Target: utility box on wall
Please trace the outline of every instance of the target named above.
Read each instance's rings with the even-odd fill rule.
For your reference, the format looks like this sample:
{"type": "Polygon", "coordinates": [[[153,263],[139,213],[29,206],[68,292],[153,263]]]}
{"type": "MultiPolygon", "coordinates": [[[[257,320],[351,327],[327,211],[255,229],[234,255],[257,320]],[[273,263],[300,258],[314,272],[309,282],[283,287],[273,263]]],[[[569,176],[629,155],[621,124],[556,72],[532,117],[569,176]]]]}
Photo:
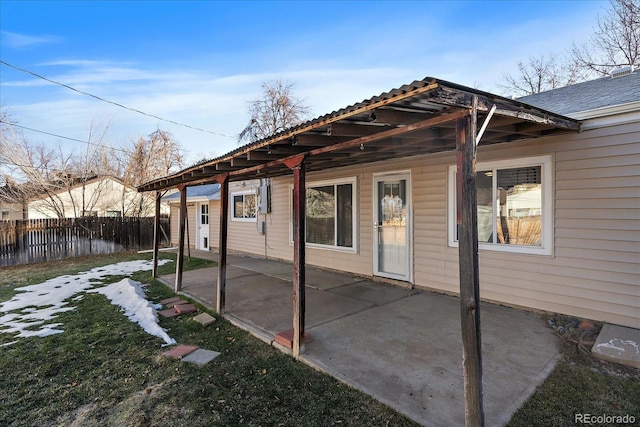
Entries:
{"type": "Polygon", "coordinates": [[[269,185],[263,185],[258,188],[257,194],[258,200],[258,213],[263,214],[271,213],[270,187],[269,185]]]}

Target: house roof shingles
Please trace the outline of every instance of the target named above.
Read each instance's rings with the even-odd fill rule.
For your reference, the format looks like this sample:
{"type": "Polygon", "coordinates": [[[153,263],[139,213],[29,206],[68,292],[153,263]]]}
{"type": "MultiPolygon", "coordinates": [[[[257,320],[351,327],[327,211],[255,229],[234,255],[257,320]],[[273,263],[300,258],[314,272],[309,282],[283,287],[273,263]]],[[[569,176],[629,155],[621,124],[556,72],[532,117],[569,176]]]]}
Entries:
{"type": "Polygon", "coordinates": [[[581,112],[640,101],[640,70],[636,70],[630,74],[618,77],[605,77],[572,85],[518,98],[522,102],[563,115],[569,115],[581,112]]]}

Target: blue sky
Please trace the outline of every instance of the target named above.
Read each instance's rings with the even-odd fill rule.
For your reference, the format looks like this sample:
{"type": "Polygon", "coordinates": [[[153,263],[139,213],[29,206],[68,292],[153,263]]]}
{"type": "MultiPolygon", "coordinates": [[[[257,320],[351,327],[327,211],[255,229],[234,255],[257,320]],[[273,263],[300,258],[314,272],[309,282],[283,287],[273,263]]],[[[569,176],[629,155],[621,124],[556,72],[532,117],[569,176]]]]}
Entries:
{"type": "MultiPolygon", "coordinates": [[[[529,56],[564,51],[575,41],[584,40],[591,32],[598,14],[606,12],[607,1],[325,1],[321,2],[213,1],[26,1],[0,0],[0,59],[8,63],[97,96],[169,120],[210,131],[203,132],[135,113],[58,86],[5,65],[0,65],[0,103],[19,125],[71,138],[87,141],[90,130],[109,129],[102,143],[120,147],[159,128],[170,131],[184,148],[188,162],[221,155],[237,147],[235,137],[248,122],[247,103],[259,96],[261,83],[279,78],[295,84],[294,92],[311,107],[313,118],[425,77],[430,76],[497,93],[503,73],[516,73],[518,60],[526,60],[529,56]]],[[[72,151],[85,148],[83,144],[24,130],[27,139],[72,151]]]]}

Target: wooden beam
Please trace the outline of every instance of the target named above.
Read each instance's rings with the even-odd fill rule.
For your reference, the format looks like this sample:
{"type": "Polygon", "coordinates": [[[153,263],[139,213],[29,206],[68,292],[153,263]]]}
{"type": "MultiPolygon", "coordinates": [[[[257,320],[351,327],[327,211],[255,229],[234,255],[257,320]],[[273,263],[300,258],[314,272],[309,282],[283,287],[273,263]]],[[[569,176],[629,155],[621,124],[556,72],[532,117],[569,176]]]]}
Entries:
{"type": "Polygon", "coordinates": [[[294,243],[293,282],[293,356],[297,359],[304,350],[305,314],[305,224],[306,192],[304,155],[300,155],[288,160],[284,163],[293,170],[294,178],[293,201],[293,225],[294,229],[293,236],[294,243]]]}
{"type": "Polygon", "coordinates": [[[424,117],[424,112],[410,112],[393,109],[392,107],[382,107],[384,108],[379,108],[372,112],[375,116],[374,123],[382,123],[399,125],[400,124],[410,124],[422,120],[424,117]]]}
{"type": "Polygon", "coordinates": [[[159,250],[160,228],[160,217],[161,197],[161,193],[158,191],[156,191],[155,196],[155,208],[154,227],[153,250],[153,256],[152,277],[157,279],[158,275],[158,258],[159,250]]]}
{"type": "Polygon", "coordinates": [[[330,136],[325,134],[315,133],[310,133],[306,134],[296,135],[296,145],[301,146],[317,146],[334,144],[335,143],[348,141],[351,138],[343,136],[330,136]]]}
{"type": "Polygon", "coordinates": [[[235,169],[236,168],[233,168],[230,161],[226,162],[217,163],[216,165],[215,165],[217,173],[221,172],[228,171],[235,169]]]}
{"type": "Polygon", "coordinates": [[[216,298],[216,309],[219,314],[223,314],[225,309],[226,293],[226,276],[227,254],[228,211],[229,199],[229,182],[227,173],[216,176],[216,180],[220,185],[220,207],[219,238],[219,249],[218,270],[216,298]]]}
{"type": "Polygon", "coordinates": [[[339,122],[330,124],[327,132],[329,136],[342,136],[357,137],[371,135],[387,130],[394,128],[389,126],[382,126],[371,123],[370,125],[364,124],[354,124],[343,122],[339,122]]]}
{"type": "Polygon", "coordinates": [[[482,363],[480,317],[477,217],[476,172],[476,155],[477,97],[473,97],[471,115],[456,120],[456,128],[458,209],[457,228],[458,226],[461,327],[463,348],[463,371],[465,406],[465,426],[484,426],[482,379],[482,363]]]}
{"type": "Polygon", "coordinates": [[[267,161],[272,160],[276,157],[272,154],[270,154],[266,151],[258,150],[254,151],[251,151],[247,153],[247,159],[251,161],[267,161]]]}
{"type": "Polygon", "coordinates": [[[182,280],[184,256],[185,225],[187,214],[187,188],[183,183],[178,186],[180,193],[180,207],[179,230],[178,253],[176,263],[176,271],[174,291],[177,292],[181,291],[182,285],[182,280]]]}
{"type": "Polygon", "coordinates": [[[279,136],[277,139],[265,141],[255,146],[248,146],[241,154],[249,152],[260,147],[265,147],[275,142],[291,138],[295,135],[301,134],[329,124],[373,110],[379,107],[388,105],[418,95],[430,92],[441,86],[435,79],[430,82],[422,86],[414,86],[405,91],[397,91],[397,93],[387,98],[379,98],[379,100],[367,104],[352,110],[346,111],[342,114],[322,120],[314,121],[303,127],[297,127],[290,131],[279,136]]]}
{"type": "MultiPolygon", "coordinates": [[[[439,125],[469,115],[469,110],[463,109],[440,116],[433,117],[404,127],[387,130],[373,135],[356,138],[348,141],[308,151],[304,154],[308,156],[312,156],[346,149],[368,143],[397,136],[407,132],[412,132],[439,125]]],[[[284,163],[291,158],[297,157],[297,155],[277,159],[267,163],[243,169],[229,172],[230,176],[239,176],[280,165],[284,163]]]]}
{"type": "Polygon", "coordinates": [[[230,163],[233,168],[242,167],[253,166],[260,163],[260,162],[261,161],[252,159],[253,160],[249,160],[246,158],[233,158],[230,163]]]}

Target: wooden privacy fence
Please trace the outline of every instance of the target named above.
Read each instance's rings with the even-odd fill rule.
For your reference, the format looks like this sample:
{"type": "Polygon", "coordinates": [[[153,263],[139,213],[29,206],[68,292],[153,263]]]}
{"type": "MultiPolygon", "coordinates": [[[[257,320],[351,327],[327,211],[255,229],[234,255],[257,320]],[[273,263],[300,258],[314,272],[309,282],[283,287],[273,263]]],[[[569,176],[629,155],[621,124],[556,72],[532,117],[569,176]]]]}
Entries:
{"type": "MultiPolygon", "coordinates": [[[[149,249],[153,247],[154,225],[154,218],[120,217],[84,217],[82,218],[50,219],[40,219],[5,221],[0,221],[0,265],[9,265],[66,258],[76,256],[132,250],[149,249]]],[[[160,246],[169,245],[169,216],[162,216],[160,220],[160,246]]]]}

